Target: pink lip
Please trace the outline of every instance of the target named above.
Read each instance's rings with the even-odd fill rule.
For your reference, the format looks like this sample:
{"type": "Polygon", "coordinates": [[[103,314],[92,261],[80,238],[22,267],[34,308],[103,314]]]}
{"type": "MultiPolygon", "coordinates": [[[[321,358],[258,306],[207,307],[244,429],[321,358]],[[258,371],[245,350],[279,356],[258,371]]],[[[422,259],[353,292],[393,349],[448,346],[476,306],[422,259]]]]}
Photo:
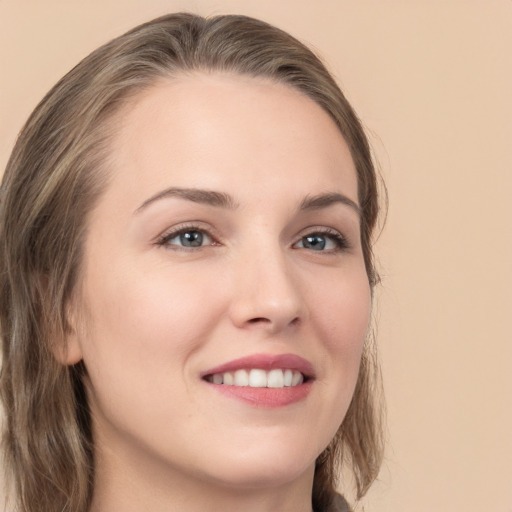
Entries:
{"type": "Polygon", "coordinates": [[[265,354],[256,354],[249,356],[240,358],[220,365],[201,373],[201,377],[219,373],[232,372],[241,369],[261,369],[267,371],[275,368],[296,370],[300,372],[309,379],[314,378],[314,370],[312,364],[308,361],[299,356],[292,354],[269,355],[265,354]]]}
{"type": "Polygon", "coordinates": [[[310,391],[314,380],[314,370],[312,364],[300,357],[293,354],[270,355],[256,354],[251,356],[240,358],[210,369],[202,373],[201,378],[218,373],[232,372],[242,369],[262,369],[268,371],[275,368],[296,370],[302,373],[306,378],[305,382],[298,386],[278,388],[257,388],[215,384],[204,381],[216,391],[227,397],[236,399],[254,406],[267,409],[281,407],[302,401],[306,398],[310,391]]]}

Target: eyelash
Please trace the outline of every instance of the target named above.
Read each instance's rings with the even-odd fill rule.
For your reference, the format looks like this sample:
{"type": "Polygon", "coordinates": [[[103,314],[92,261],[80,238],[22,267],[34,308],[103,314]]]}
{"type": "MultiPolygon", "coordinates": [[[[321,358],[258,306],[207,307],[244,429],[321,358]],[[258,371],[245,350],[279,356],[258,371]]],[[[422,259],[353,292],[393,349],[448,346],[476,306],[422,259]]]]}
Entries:
{"type": "MultiPolygon", "coordinates": [[[[190,224],[174,229],[170,232],[162,234],[156,241],[156,245],[174,250],[193,251],[201,248],[214,246],[219,244],[209,230],[195,224],[190,224]],[[195,247],[189,247],[169,244],[169,241],[183,234],[191,232],[196,232],[201,233],[211,239],[212,243],[195,247]]],[[[311,252],[333,253],[347,251],[351,246],[347,238],[337,231],[327,228],[314,229],[314,228],[300,237],[298,241],[293,244],[293,247],[302,242],[308,237],[321,237],[330,238],[334,243],[336,247],[332,249],[317,251],[310,249],[311,252]]],[[[301,248],[308,250],[304,247],[301,248]]]]}
{"type": "Polygon", "coordinates": [[[192,251],[204,247],[219,245],[215,237],[211,234],[209,230],[195,224],[188,225],[184,225],[163,234],[157,239],[156,244],[158,246],[169,248],[173,250],[177,250],[192,251]],[[189,232],[196,232],[205,234],[214,242],[203,246],[193,247],[189,247],[169,244],[169,241],[176,237],[189,232]]]}
{"type": "MultiPolygon", "coordinates": [[[[334,243],[336,247],[333,249],[329,249],[321,251],[317,251],[316,252],[333,253],[339,252],[343,252],[351,248],[348,239],[339,232],[335,230],[327,228],[320,228],[320,229],[309,231],[300,237],[299,241],[294,244],[295,245],[308,237],[321,237],[330,238],[334,243]]],[[[312,252],[316,251],[311,250],[312,252]]]]}

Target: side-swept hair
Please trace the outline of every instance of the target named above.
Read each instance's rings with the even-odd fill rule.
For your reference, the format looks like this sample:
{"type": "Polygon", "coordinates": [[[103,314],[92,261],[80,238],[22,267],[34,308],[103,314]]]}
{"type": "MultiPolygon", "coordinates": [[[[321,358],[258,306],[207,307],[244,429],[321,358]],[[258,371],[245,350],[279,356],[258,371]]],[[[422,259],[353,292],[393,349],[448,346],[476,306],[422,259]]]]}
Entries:
{"type": "MultiPolygon", "coordinates": [[[[94,51],[60,80],[37,106],[18,137],[3,179],[0,198],[0,320],[3,357],[0,392],[5,410],[3,445],[18,512],[86,512],[90,506],[94,483],[94,463],[89,410],[81,378],[84,367],[81,363],[70,367],[58,363],[51,346],[62,342],[69,328],[65,314],[79,278],[88,215],[109,180],[103,165],[108,155],[108,123],[131,97],[163,78],[194,70],[234,73],[271,79],[297,89],[321,106],[334,120],[348,145],[357,170],[358,198],[361,209],[361,239],[367,274],[372,291],[378,279],[372,254],[372,237],[379,210],[377,180],[368,142],[356,114],[318,57],[292,36],[264,22],[242,16],[220,16],[206,18],[184,13],[168,15],[141,25],[94,51]]],[[[346,416],[333,441],[317,459],[313,491],[314,511],[324,510],[334,498],[338,472],[343,465],[353,470],[357,498],[362,496],[376,477],[382,460],[382,431],[379,412],[380,390],[374,343],[370,338],[365,345],[356,390],[346,416]]]]}

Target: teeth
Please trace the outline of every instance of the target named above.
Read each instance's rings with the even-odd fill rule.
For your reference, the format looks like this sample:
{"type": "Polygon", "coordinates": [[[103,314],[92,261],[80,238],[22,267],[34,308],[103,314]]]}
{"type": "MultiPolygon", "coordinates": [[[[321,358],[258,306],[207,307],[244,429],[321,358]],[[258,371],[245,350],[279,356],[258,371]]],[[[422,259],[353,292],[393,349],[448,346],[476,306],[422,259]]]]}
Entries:
{"type": "Polygon", "coordinates": [[[249,387],[267,387],[267,375],[264,370],[256,369],[252,369],[249,374],[249,387]]]}
{"type": "Polygon", "coordinates": [[[304,377],[300,372],[289,369],[284,370],[280,369],[274,369],[267,371],[260,369],[253,369],[249,370],[241,369],[234,372],[219,373],[208,377],[207,380],[215,384],[232,385],[242,387],[250,387],[261,388],[265,387],[272,388],[279,388],[296,386],[304,383],[304,377]]]}
{"type": "Polygon", "coordinates": [[[282,370],[278,369],[273,369],[268,373],[267,386],[273,388],[280,388],[284,387],[284,375],[282,370]]]}
{"type": "Polygon", "coordinates": [[[235,371],[234,376],[234,385],[237,386],[248,386],[249,384],[249,373],[245,370],[241,369],[243,370],[239,370],[235,371]]]}
{"type": "Polygon", "coordinates": [[[303,377],[301,373],[297,372],[293,372],[292,381],[292,386],[296,386],[303,383],[303,377]]]}

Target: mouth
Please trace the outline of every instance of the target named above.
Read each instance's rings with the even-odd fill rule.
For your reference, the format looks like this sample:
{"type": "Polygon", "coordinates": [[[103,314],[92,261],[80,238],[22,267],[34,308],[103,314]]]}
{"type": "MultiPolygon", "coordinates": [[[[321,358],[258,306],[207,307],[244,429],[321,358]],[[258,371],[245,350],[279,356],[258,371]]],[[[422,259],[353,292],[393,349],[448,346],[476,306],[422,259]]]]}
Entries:
{"type": "Polygon", "coordinates": [[[293,354],[269,355],[258,354],[247,357],[237,359],[211,369],[202,373],[201,378],[214,389],[232,398],[236,398],[254,405],[262,407],[277,407],[291,404],[302,400],[308,395],[315,377],[314,371],[311,363],[300,357],[293,354]]]}
{"type": "Polygon", "coordinates": [[[203,377],[207,382],[220,385],[241,387],[264,388],[275,388],[294,387],[302,384],[308,379],[302,373],[296,370],[288,369],[273,369],[269,371],[258,368],[251,369],[240,369],[233,372],[214,373],[203,377]]]}

